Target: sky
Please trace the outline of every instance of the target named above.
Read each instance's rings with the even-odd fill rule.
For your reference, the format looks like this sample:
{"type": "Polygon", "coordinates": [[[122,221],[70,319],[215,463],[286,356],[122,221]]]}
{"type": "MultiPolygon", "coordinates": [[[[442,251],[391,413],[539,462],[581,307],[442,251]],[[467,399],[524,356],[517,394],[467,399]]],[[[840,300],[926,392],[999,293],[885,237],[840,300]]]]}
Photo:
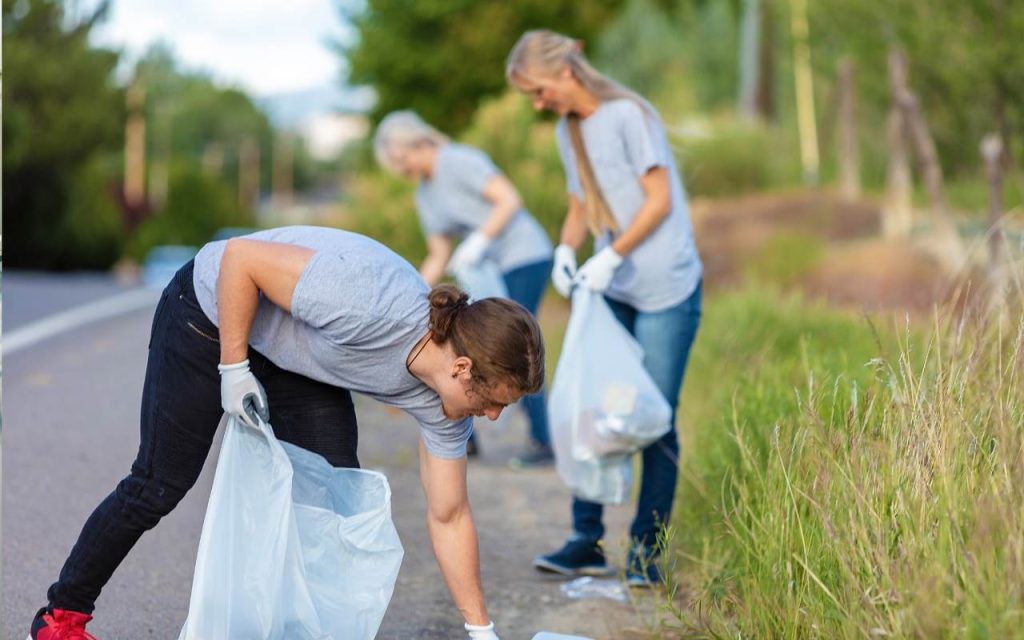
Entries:
{"type": "Polygon", "coordinates": [[[205,70],[221,83],[239,86],[255,96],[263,96],[337,85],[342,77],[342,61],[328,46],[330,39],[352,35],[336,8],[336,0],[113,0],[107,19],[93,31],[93,44],[123,49],[127,69],[154,42],[162,40],[170,44],[183,68],[190,70],[205,70]]]}

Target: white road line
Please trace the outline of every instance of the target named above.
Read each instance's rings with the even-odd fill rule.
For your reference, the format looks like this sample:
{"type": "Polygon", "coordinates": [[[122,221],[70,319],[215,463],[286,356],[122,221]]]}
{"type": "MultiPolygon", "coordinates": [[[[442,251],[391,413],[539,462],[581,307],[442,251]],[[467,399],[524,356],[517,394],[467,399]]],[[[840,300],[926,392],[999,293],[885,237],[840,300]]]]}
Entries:
{"type": "Polygon", "coordinates": [[[89,323],[123,314],[151,305],[159,299],[160,291],[153,289],[137,289],[82,305],[50,316],[2,335],[2,355],[7,356],[64,332],[74,329],[89,323]]]}

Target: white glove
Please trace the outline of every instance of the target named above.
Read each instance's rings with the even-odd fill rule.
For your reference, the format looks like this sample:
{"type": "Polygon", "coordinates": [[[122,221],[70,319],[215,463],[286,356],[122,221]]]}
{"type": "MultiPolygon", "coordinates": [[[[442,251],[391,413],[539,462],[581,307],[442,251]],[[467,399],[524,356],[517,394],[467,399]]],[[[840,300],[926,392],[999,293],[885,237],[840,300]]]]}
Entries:
{"type": "Polygon", "coordinates": [[[569,297],[577,267],[575,254],[575,250],[567,244],[561,244],[554,250],[554,264],[551,277],[556,290],[564,297],[569,297]]]}
{"type": "Polygon", "coordinates": [[[623,263],[623,257],[616,253],[613,248],[609,246],[599,252],[584,263],[577,273],[573,283],[584,286],[600,294],[607,289],[613,277],[615,270],[623,263]]]}
{"type": "Polygon", "coordinates": [[[467,622],[464,626],[469,635],[469,640],[499,640],[499,639],[494,630],[495,626],[492,620],[488,625],[472,625],[467,622]]]}
{"type": "Polygon", "coordinates": [[[236,417],[249,426],[254,428],[258,428],[258,417],[265,422],[269,420],[266,394],[262,386],[251,372],[249,366],[249,359],[241,362],[227,365],[219,363],[218,368],[221,378],[221,404],[224,411],[228,414],[236,417]]]}
{"type": "Polygon", "coordinates": [[[455,273],[464,268],[475,266],[483,259],[484,255],[492,242],[488,237],[479,231],[475,231],[469,235],[461,242],[453,253],[449,261],[448,268],[450,272],[455,273]]]}

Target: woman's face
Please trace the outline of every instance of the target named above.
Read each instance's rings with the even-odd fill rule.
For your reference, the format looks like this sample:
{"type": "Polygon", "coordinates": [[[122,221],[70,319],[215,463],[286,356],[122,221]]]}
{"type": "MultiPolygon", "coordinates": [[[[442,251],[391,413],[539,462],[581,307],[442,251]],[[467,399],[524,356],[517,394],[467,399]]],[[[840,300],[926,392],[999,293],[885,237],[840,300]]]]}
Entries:
{"type": "Polygon", "coordinates": [[[441,397],[444,413],[449,419],[458,420],[472,416],[486,416],[492,421],[497,419],[505,407],[517,401],[522,395],[511,386],[503,382],[488,386],[474,386],[471,377],[471,362],[469,358],[459,356],[453,366],[452,375],[445,379],[437,391],[441,397]]]}
{"type": "Polygon", "coordinates": [[[426,145],[419,145],[396,146],[389,151],[391,159],[399,173],[405,178],[411,180],[418,180],[428,176],[429,172],[425,150],[426,145]]]}
{"type": "Polygon", "coordinates": [[[518,74],[513,82],[516,88],[529,97],[535,110],[540,111],[547,110],[563,116],[572,111],[576,105],[578,92],[582,89],[566,65],[561,72],[553,75],[543,73],[533,68],[527,68],[525,73],[518,74]]]}

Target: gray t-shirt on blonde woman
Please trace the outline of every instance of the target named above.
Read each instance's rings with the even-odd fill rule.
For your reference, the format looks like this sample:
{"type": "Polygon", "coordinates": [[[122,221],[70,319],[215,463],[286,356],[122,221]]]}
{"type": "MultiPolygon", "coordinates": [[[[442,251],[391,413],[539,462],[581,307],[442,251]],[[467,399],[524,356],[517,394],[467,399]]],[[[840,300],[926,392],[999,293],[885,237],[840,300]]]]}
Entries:
{"type": "MultiPolygon", "coordinates": [[[[446,143],[439,148],[433,174],[430,179],[421,181],[417,189],[415,199],[421,225],[426,235],[444,235],[462,238],[480,227],[491,215],[493,204],[482,195],[485,187],[491,177],[502,174],[486,154],[474,148],[454,143],[446,143]]],[[[552,246],[548,237],[537,221],[524,209],[520,209],[488,249],[486,256],[495,262],[503,273],[519,267],[550,259],[552,254],[552,246]]]]}
{"type": "MultiPolygon", "coordinates": [[[[617,99],[601,103],[595,112],[581,121],[582,137],[599,186],[622,231],[630,226],[646,197],[640,179],[652,168],[666,167],[671,181],[671,211],[668,217],[638,246],[625,259],[614,275],[606,294],[612,299],[626,303],[641,311],[652,312],[667,309],[683,301],[695,290],[702,273],[702,264],[695,245],[686,196],[663,125],[630,99],[617,99]]],[[[567,124],[564,117],[555,128],[558,147],[566,174],[568,191],[583,203],[584,198],[567,124]]],[[[611,233],[606,233],[595,239],[595,252],[610,244],[611,233]]]]}
{"type": "MultiPolygon", "coordinates": [[[[290,314],[261,297],[248,344],[279,367],[328,384],[363,394],[405,410],[417,420],[426,451],[439,458],[455,458],[464,455],[473,422],[469,418],[454,422],[444,416],[440,396],[407,371],[406,360],[415,343],[427,333],[429,311],[428,288],[412,265],[383,245],[358,234],[335,229],[295,226],[252,233],[247,238],[302,246],[316,251],[295,285],[290,314]]],[[[195,257],[194,284],[197,298],[205,314],[218,327],[217,282],[225,241],[209,243],[195,257]]]]}

